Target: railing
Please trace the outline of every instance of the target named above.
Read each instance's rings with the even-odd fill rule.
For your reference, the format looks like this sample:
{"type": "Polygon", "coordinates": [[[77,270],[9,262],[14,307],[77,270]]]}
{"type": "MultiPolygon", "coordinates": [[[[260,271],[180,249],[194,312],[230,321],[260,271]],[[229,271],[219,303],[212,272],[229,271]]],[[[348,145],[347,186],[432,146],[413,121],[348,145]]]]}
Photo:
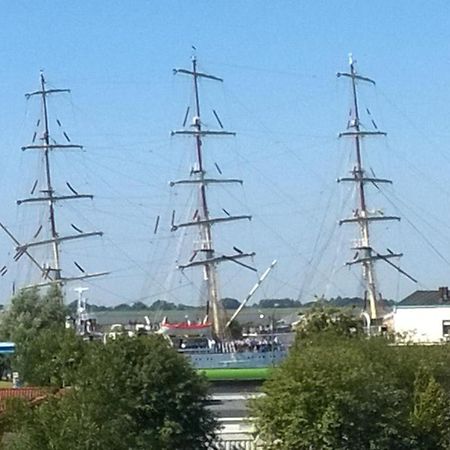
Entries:
{"type": "Polygon", "coordinates": [[[253,440],[246,440],[240,439],[238,440],[220,441],[217,446],[218,450],[258,450],[257,446],[253,440]]]}

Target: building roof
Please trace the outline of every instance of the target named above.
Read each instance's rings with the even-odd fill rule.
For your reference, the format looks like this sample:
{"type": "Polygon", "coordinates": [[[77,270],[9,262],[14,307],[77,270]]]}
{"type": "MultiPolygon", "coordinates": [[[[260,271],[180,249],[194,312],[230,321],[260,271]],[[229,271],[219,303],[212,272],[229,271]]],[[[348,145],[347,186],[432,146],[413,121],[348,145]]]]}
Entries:
{"type": "Polygon", "coordinates": [[[446,288],[441,288],[437,290],[418,290],[408,296],[398,303],[397,307],[420,306],[450,306],[450,299],[448,291],[446,288]]]}
{"type": "Polygon", "coordinates": [[[33,387],[25,387],[21,388],[0,388],[0,412],[2,412],[6,409],[7,401],[13,398],[19,398],[26,401],[33,403],[40,400],[43,400],[47,397],[51,390],[49,388],[33,387]]]}

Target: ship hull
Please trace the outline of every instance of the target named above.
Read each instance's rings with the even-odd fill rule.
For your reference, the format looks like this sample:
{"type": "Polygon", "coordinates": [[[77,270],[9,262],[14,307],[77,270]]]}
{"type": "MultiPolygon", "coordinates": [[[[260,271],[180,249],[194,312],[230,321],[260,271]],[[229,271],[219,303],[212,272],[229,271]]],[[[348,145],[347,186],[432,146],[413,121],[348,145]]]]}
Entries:
{"type": "Polygon", "coordinates": [[[193,365],[196,369],[241,369],[264,368],[272,367],[279,364],[282,359],[286,356],[287,352],[286,350],[278,350],[270,351],[256,351],[226,352],[221,353],[217,352],[191,353],[185,352],[185,354],[190,360],[193,365]]]}

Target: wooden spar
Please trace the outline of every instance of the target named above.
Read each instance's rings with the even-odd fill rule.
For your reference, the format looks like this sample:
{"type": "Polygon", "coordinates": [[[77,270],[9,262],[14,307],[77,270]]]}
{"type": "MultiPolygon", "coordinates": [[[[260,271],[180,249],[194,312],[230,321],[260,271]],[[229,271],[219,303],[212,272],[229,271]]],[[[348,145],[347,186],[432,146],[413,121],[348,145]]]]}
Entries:
{"type": "Polygon", "coordinates": [[[93,199],[93,195],[89,194],[78,194],[76,195],[55,196],[41,197],[32,197],[24,199],[18,200],[17,199],[17,204],[19,205],[23,203],[38,202],[47,202],[51,200],[54,202],[62,200],[83,199],[93,199]]]}
{"type": "Polygon", "coordinates": [[[251,220],[253,216],[245,215],[241,215],[239,216],[231,216],[215,218],[210,218],[203,220],[197,220],[192,222],[188,222],[177,224],[172,224],[172,231],[178,230],[178,228],[194,226],[201,225],[211,225],[215,223],[224,222],[234,221],[239,220],[251,220]]]}
{"type": "Polygon", "coordinates": [[[224,127],[216,111],[213,108],[213,113],[221,129],[225,128],[224,127]]]}
{"type": "MultiPolygon", "coordinates": [[[[21,246],[21,244],[15,237],[1,221],[0,223],[0,227],[10,238],[16,245],[17,246],[21,246]]],[[[45,270],[33,256],[25,249],[22,253],[27,255],[27,256],[34,265],[39,268],[42,274],[44,274],[45,270]]],[[[45,278],[52,280],[52,277],[46,273],[45,278]]]]}
{"type": "MultiPolygon", "coordinates": [[[[62,277],[60,280],[56,281],[60,284],[64,284],[69,282],[78,281],[83,281],[83,280],[95,278],[105,276],[110,274],[110,272],[100,272],[96,273],[92,273],[84,275],[79,276],[67,277],[62,277]]],[[[45,287],[53,284],[57,282],[55,281],[51,281],[53,282],[43,282],[24,287],[24,289],[29,289],[37,287],[45,287]]]]}
{"type": "Polygon", "coordinates": [[[78,195],[80,194],[73,188],[69,182],[66,182],[67,187],[68,187],[73,194],[78,195]]]}
{"type": "Polygon", "coordinates": [[[155,222],[153,234],[156,234],[158,230],[160,220],[160,216],[158,215],[155,222]]]}
{"type": "Polygon", "coordinates": [[[232,183],[243,184],[243,181],[239,179],[230,179],[210,178],[206,178],[202,180],[193,179],[181,180],[173,181],[169,183],[171,187],[180,184],[202,184],[200,183],[209,184],[217,183],[221,184],[232,183]]]}
{"type": "Polygon", "coordinates": [[[83,229],[82,231],[80,228],[73,224],[71,224],[71,227],[77,231],[77,232],[82,233],[83,233],[83,229]]]}
{"type": "Polygon", "coordinates": [[[273,260],[271,264],[261,276],[257,282],[252,288],[249,292],[247,296],[244,300],[239,306],[232,316],[228,321],[225,326],[227,329],[231,324],[237,317],[241,311],[248,302],[253,296],[258,289],[264,281],[270,272],[275,266],[277,264],[277,260],[273,260]]]}
{"type": "MultiPolygon", "coordinates": [[[[233,255],[225,255],[217,256],[212,258],[201,260],[178,266],[178,268],[183,269],[190,267],[203,265],[203,266],[212,264],[216,264],[221,262],[228,261],[239,262],[236,260],[243,258],[252,257],[256,254],[253,252],[251,253],[240,253],[233,255]]],[[[256,270],[246,265],[244,266],[252,270],[256,270]]],[[[198,251],[193,253],[194,258],[198,251]]]]}
{"type": "Polygon", "coordinates": [[[43,240],[44,241],[32,242],[17,246],[16,249],[19,250],[45,245],[50,245],[48,244],[54,245],[55,243],[59,244],[65,241],[78,239],[96,236],[102,236],[103,232],[98,231],[94,232],[81,233],[76,235],[58,236],[54,238],[43,240]]]}

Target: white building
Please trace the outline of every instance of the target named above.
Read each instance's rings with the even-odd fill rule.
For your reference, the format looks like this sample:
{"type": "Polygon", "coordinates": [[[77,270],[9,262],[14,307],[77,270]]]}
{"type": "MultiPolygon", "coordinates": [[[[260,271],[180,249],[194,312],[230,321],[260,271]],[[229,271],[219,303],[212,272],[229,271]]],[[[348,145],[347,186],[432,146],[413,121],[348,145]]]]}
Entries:
{"type": "Polygon", "coordinates": [[[442,287],[435,291],[417,291],[407,297],[396,306],[391,317],[393,330],[403,340],[418,343],[437,343],[450,340],[450,302],[449,291],[447,287],[442,287]]]}

